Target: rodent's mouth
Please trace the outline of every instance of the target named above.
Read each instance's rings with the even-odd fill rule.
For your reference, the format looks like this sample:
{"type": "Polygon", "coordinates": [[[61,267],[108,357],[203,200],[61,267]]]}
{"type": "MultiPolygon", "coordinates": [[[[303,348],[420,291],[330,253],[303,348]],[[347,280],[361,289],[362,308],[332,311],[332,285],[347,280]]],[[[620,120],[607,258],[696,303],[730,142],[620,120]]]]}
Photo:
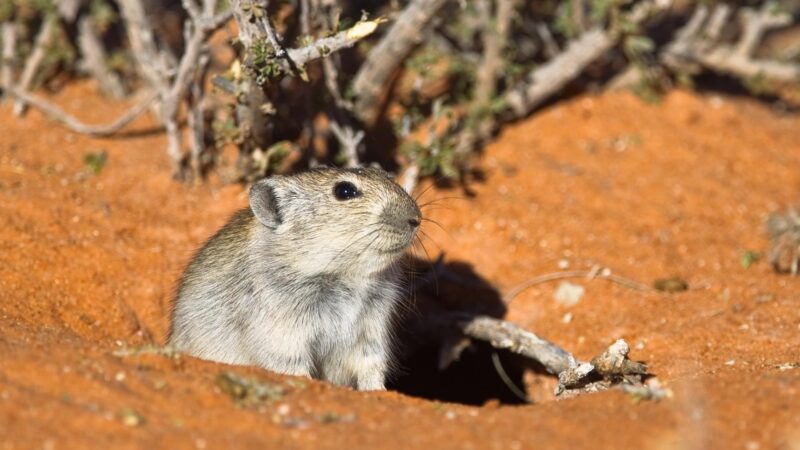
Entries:
{"type": "Polygon", "coordinates": [[[410,247],[413,241],[413,235],[411,236],[407,236],[402,242],[397,245],[387,249],[381,251],[382,254],[398,254],[403,252],[410,247]]]}
{"type": "Polygon", "coordinates": [[[396,244],[391,247],[380,249],[378,253],[386,255],[396,255],[403,252],[410,247],[414,240],[416,233],[410,233],[396,232],[398,231],[391,232],[387,230],[388,235],[387,237],[391,236],[390,241],[386,244],[396,244]]]}

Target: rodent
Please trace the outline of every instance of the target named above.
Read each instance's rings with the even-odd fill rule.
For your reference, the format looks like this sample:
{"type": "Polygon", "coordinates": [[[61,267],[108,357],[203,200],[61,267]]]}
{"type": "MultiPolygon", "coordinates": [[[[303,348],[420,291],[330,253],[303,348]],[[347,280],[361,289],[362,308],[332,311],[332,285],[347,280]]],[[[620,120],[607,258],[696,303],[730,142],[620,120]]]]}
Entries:
{"type": "Polygon", "coordinates": [[[423,217],[415,201],[382,170],[369,168],[346,169],[320,168],[290,176],[273,176],[254,183],[249,192],[249,207],[238,211],[194,256],[181,279],[173,307],[169,344],[179,351],[208,360],[232,364],[253,365],[284,374],[307,376],[362,390],[382,390],[391,365],[393,313],[402,296],[400,259],[415,237],[423,217]]]}

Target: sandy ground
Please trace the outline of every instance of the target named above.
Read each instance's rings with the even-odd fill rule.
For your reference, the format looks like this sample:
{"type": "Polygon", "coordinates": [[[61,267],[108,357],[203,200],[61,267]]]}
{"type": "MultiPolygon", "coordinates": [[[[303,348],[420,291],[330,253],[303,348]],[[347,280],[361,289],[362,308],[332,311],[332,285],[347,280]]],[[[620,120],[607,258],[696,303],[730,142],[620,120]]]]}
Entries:
{"type": "MultiPolygon", "coordinates": [[[[689,281],[689,291],[675,294],[633,290],[604,280],[571,280],[587,289],[578,304],[566,307],[553,299],[558,282],[540,284],[521,293],[507,306],[507,318],[589,359],[619,337],[632,344],[631,358],[647,362],[652,373],[674,393],[670,399],[639,402],[617,390],[560,401],[540,396],[535,404],[511,406],[490,400],[476,407],[398,393],[359,393],[318,382],[279,376],[252,368],[228,367],[184,357],[143,353],[121,356],[119,350],[164,343],[173,288],[192,251],[247,202],[242,187],[216,181],[194,187],[171,181],[163,136],[143,117],[122,138],[97,140],[69,133],[32,111],[23,121],[13,117],[8,104],[0,109],[0,448],[390,448],[685,448],[800,449],[800,279],[775,274],[763,259],[746,269],[740,261],[745,251],[765,252],[764,218],[797,200],[800,192],[800,125],[796,116],[781,116],[752,101],[674,92],[653,106],[625,93],[581,97],[556,105],[506,129],[484,152],[481,163],[486,180],[472,186],[474,197],[455,189],[431,188],[420,197],[426,214],[444,228],[426,225],[424,243],[432,257],[444,250],[448,264],[469,269],[503,294],[527,278],[563,269],[584,270],[598,265],[651,286],[655,279],[677,276],[689,281]],[[238,405],[221,387],[218,374],[230,371],[282,389],[270,399],[238,405]],[[97,176],[85,170],[84,155],[106,150],[109,161],[97,176]]],[[[94,95],[90,86],[77,84],[53,99],[88,121],[105,122],[125,110],[127,104],[110,104],[94,95]]],[[[462,370],[460,389],[484,389],[462,370]]],[[[540,377],[524,376],[532,394],[540,377]]]]}

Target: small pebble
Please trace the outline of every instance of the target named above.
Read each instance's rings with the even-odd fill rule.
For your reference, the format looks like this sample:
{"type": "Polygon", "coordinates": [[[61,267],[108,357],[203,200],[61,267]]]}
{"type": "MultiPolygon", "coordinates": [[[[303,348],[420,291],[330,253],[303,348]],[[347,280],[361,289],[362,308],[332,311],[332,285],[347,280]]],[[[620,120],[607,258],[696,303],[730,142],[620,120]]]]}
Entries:
{"type": "Polygon", "coordinates": [[[576,305],[580,301],[584,294],[585,290],[583,286],[565,281],[560,283],[554,295],[555,300],[560,304],[569,307],[576,305]]]}
{"type": "Polygon", "coordinates": [[[126,408],[119,411],[118,415],[123,424],[127,426],[133,427],[138,426],[144,423],[144,417],[140,414],[134,410],[129,408],[126,408]]]}

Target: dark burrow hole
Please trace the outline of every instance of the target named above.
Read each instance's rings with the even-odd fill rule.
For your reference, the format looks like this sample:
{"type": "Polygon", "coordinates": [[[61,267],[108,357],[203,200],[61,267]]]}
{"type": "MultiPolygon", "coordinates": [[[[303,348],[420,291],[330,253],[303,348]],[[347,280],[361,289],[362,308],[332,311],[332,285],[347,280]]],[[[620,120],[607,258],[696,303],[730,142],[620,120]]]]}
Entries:
{"type": "Polygon", "coordinates": [[[506,309],[499,292],[475,272],[469,264],[454,262],[441,265],[435,272],[429,263],[417,260],[412,264],[414,276],[411,306],[402,319],[397,333],[400,344],[397,369],[386,387],[405,394],[426,399],[472,405],[482,405],[488,402],[498,402],[502,404],[525,404],[523,375],[526,368],[537,371],[544,369],[535,364],[507,351],[494,349],[487,343],[473,340],[461,351],[457,360],[444,365],[442,354],[451,355],[452,343],[463,338],[451,316],[456,315],[485,315],[498,318],[505,317],[506,309]]]}
{"type": "Polygon", "coordinates": [[[517,389],[524,389],[522,377],[523,370],[506,351],[497,351],[484,343],[474,343],[463,351],[459,360],[452,363],[444,370],[438,369],[439,348],[432,345],[416,349],[412,356],[403,361],[397,377],[389,383],[388,388],[408,395],[432,400],[473,405],[482,405],[488,402],[497,401],[502,404],[521,404],[526,402],[514,392],[498,371],[497,363],[510,383],[514,383],[517,389]]]}

